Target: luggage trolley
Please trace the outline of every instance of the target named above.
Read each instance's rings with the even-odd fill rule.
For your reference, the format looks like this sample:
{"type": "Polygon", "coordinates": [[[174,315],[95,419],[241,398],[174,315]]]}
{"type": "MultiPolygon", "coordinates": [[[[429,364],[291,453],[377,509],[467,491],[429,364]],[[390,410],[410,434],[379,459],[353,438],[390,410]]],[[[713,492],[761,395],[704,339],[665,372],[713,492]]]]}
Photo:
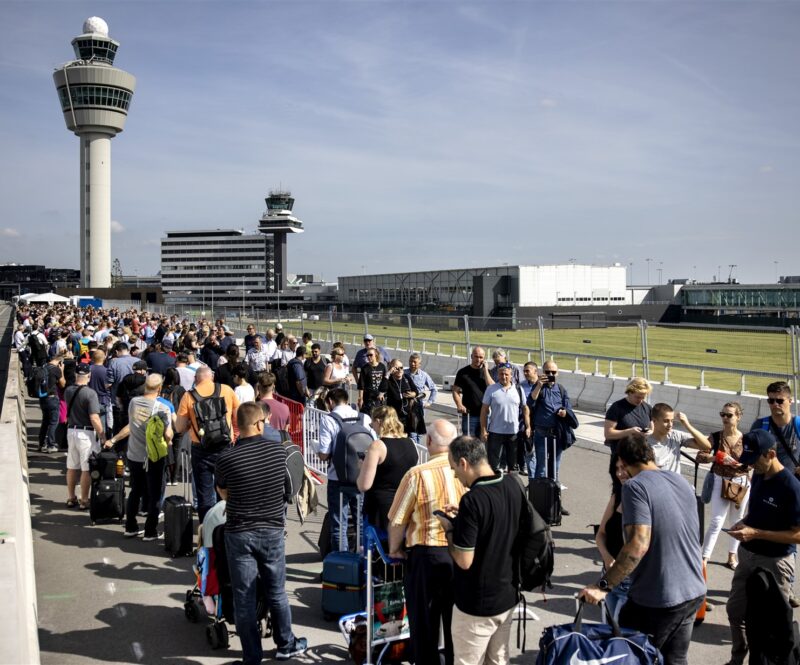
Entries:
{"type": "Polygon", "coordinates": [[[409,639],[410,633],[402,582],[404,570],[404,561],[390,558],[385,552],[378,534],[374,527],[366,525],[364,531],[364,551],[366,559],[366,611],[342,616],[339,622],[340,630],[348,646],[354,630],[359,624],[366,623],[366,642],[364,665],[380,665],[389,654],[393,644],[409,639]],[[383,579],[376,575],[375,563],[384,570],[383,579]],[[376,647],[381,647],[376,659],[371,658],[376,647]]]}

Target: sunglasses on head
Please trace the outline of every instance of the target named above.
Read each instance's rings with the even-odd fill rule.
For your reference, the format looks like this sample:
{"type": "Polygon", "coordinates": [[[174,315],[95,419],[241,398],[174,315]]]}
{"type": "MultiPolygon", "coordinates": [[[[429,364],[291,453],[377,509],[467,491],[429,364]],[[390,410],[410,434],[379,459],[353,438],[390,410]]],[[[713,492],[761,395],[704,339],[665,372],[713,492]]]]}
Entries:
{"type": "Polygon", "coordinates": [[[511,369],[512,367],[511,363],[505,362],[506,363],[501,363],[496,366],[500,369],[511,369]]]}
{"type": "Polygon", "coordinates": [[[785,398],[768,398],[767,400],[768,404],[783,404],[785,400],[785,398]]]}

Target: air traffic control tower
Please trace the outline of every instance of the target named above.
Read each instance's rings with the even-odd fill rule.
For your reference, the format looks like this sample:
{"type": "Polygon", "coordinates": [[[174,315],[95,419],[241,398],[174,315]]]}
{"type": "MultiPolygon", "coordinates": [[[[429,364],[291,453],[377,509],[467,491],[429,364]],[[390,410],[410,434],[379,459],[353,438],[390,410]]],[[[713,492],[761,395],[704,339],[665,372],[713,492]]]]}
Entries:
{"type": "Polygon", "coordinates": [[[287,279],[287,233],[300,233],[304,231],[302,221],[292,215],[292,210],[295,200],[289,191],[273,190],[265,200],[267,207],[266,211],[259,221],[259,232],[266,235],[271,235],[273,239],[273,267],[274,281],[272,282],[274,291],[278,292],[286,287],[287,279]]]}
{"type": "Polygon", "coordinates": [[[110,178],[111,174],[110,139],[123,130],[129,106],[135,87],[135,77],[113,66],[119,43],[109,38],[107,22],[97,17],[91,17],[83,23],[83,33],[71,41],[77,59],[66,64],[56,70],[53,76],[67,128],[80,138],[80,260],[81,286],[89,288],[107,288],[111,286],[111,260],[110,233],[111,213],[110,178]]]}

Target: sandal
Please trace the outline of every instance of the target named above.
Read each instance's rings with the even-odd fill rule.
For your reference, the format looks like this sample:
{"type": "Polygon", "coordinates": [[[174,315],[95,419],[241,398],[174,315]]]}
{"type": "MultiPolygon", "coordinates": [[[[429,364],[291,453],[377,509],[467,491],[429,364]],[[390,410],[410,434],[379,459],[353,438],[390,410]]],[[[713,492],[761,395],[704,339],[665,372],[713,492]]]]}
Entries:
{"type": "Polygon", "coordinates": [[[83,511],[88,509],[89,507],[89,502],[79,501],[78,502],[78,506],[79,510],[83,511]]]}
{"type": "Polygon", "coordinates": [[[77,498],[71,498],[66,501],[66,507],[71,508],[78,507],[79,503],[77,498]]]}
{"type": "Polygon", "coordinates": [[[725,565],[728,569],[735,571],[738,566],[738,561],[735,559],[728,559],[728,560],[725,565]]]}

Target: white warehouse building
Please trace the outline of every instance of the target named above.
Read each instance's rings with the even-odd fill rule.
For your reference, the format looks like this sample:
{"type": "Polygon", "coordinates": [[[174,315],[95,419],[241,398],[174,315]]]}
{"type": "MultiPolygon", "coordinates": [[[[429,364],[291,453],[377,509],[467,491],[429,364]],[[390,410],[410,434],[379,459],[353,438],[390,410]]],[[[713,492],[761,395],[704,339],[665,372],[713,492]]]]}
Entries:
{"type": "Polygon", "coordinates": [[[371,307],[402,307],[408,309],[447,309],[469,311],[476,315],[487,316],[512,309],[533,307],[621,305],[631,302],[626,285],[626,267],[621,265],[586,265],[569,263],[561,265],[509,265],[402,273],[344,276],[338,278],[339,300],[345,305],[371,307]]]}

